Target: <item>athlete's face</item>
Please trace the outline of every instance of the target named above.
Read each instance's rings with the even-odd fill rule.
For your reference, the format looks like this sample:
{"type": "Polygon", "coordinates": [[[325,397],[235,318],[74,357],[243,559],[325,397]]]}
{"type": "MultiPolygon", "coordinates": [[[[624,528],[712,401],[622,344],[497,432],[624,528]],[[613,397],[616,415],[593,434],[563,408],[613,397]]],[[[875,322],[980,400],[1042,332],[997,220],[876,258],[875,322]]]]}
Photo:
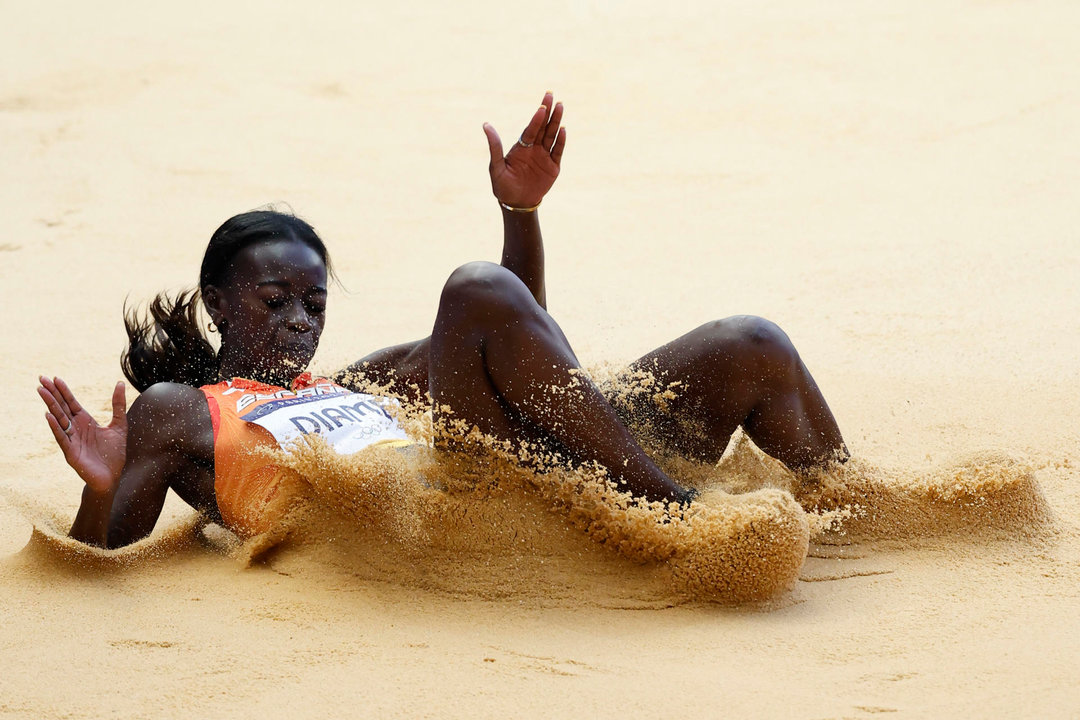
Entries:
{"type": "Polygon", "coordinates": [[[204,288],[204,299],[213,319],[222,332],[222,370],[228,362],[234,373],[283,385],[305,369],[315,354],[324,325],[327,296],[327,270],[318,253],[303,242],[283,239],[256,244],[242,250],[234,259],[221,287],[204,288]]]}

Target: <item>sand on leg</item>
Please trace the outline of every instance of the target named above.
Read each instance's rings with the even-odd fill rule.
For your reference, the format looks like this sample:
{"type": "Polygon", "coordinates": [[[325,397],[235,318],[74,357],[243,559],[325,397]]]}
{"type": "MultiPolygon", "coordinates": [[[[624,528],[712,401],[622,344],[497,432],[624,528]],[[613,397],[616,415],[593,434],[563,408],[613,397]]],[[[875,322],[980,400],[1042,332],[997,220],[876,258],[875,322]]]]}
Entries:
{"type": "Polygon", "coordinates": [[[577,463],[596,462],[605,467],[620,487],[651,500],[685,500],[689,494],[665,475],[646,455],[592,381],[576,372],[581,366],[561,330],[515,274],[493,263],[477,262],[462,266],[451,275],[443,290],[431,340],[429,388],[435,408],[436,423],[448,419],[443,407],[452,409],[452,418],[478,428],[482,433],[502,440],[538,442],[564,452],[577,463]]]}
{"type": "Polygon", "coordinates": [[[655,380],[651,393],[628,393],[626,402],[619,403],[620,412],[631,424],[648,426],[651,439],[666,449],[710,463],[718,461],[731,435],[740,426],[761,449],[797,472],[845,460],[848,455],[840,430],[819,388],[786,333],[770,321],[755,316],[736,316],[704,324],[631,363],[629,376],[637,374],[655,380]],[[672,394],[658,402],[655,389],[671,388],[672,394]]]}

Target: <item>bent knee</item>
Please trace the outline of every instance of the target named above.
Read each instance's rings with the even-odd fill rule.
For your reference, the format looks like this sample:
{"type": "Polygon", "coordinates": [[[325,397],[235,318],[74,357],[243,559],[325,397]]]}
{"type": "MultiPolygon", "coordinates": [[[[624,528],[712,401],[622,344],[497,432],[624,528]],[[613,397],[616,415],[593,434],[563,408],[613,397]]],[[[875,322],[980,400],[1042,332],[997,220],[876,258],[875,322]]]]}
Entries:
{"type": "Polygon", "coordinates": [[[530,301],[535,302],[524,283],[511,271],[500,265],[485,261],[475,261],[463,265],[454,270],[448,278],[443,288],[441,302],[453,304],[464,303],[471,305],[521,307],[530,301]]]}
{"type": "Polygon", "coordinates": [[[798,353],[787,334],[775,323],[762,317],[749,315],[741,315],[722,319],[710,324],[710,335],[728,352],[737,352],[746,356],[748,360],[764,369],[776,372],[789,372],[799,360],[798,353]]]}

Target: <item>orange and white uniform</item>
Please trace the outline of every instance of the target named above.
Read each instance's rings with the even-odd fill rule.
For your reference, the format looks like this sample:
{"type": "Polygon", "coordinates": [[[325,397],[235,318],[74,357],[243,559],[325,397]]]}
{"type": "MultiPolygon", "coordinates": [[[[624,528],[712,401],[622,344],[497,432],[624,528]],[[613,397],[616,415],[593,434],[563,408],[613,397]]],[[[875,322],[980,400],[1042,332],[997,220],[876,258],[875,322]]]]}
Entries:
{"type": "Polygon", "coordinates": [[[315,378],[305,372],[292,381],[291,390],[241,378],[199,388],[206,395],[213,428],[215,469],[215,491],[218,508],[225,526],[246,537],[268,530],[263,510],[275,493],[285,469],[272,463],[259,448],[283,448],[306,435],[319,435],[340,453],[353,453],[375,444],[407,445],[412,443],[401,426],[387,409],[396,402],[388,398],[353,392],[325,378],[315,378]]]}

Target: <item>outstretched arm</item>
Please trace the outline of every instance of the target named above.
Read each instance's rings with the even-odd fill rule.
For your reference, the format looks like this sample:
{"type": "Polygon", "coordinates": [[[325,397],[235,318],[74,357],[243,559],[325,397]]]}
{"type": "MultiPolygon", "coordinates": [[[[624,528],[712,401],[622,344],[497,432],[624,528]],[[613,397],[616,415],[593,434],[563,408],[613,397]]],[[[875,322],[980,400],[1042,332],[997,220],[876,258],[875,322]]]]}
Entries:
{"type": "Polygon", "coordinates": [[[67,461],[85,482],[82,502],[70,532],[72,538],[99,547],[121,547],[149,535],[159,517],[168,490],[171,485],[185,501],[216,516],[213,488],[213,444],[208,411],[201,393],[192,387],[165,383],[155,385],[140,396],[126,415],[123,383],[117,385],[112,396],[113,416],[109,425],[102,428],[82,406],[62,379],[41,378],[38,391],[49,411],[45,416],[55,439],[67,461]]]}
{"type": "Polygon", "coordinates": [[[489,170],[494,194],[501,205],[504,229],[504,240],[501,264],[522,279],[541,307],[546,307],[543,242],[536,210],[558,176],[566,138],[566,129],[561,127],[563,103],[553,103],[553,94],[545,93],[542,103],[508,153],[504,155],[501,139],[492,125],[485,123],[484,130],[489,144],[490,160],[489,170]]]}
{"type": "Polygon", "coordinates": [[[105,547],[107,543],[109,519],[120,475],[124,465],[128,423],[125,411],[125,392],[123,382],[115,386],[112,397],[113,414],[109,425],[101,427],[81,405],[61,377],[51,379],[41,376],[38,393],[48,408],[46,419],[56,442],[68,463],[85,482],[81,505],[70,532],[71,537],[88,544],[105,547]]]}

